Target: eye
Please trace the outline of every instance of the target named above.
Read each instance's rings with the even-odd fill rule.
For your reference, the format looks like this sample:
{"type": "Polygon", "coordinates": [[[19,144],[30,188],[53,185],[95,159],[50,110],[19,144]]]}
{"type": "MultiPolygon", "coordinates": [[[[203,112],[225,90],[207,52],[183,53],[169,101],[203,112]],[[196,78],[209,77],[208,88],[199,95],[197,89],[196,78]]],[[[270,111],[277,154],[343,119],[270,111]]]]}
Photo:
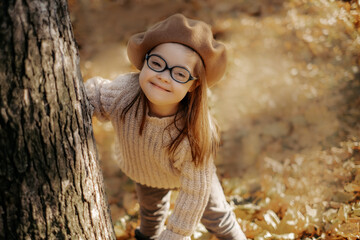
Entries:
{"type": "Polygon", "coordinates": [[[185,77],[185,74],[181,72],[174,72],[175,76],[180,77],[185,77]]]}
{"type": "Polygon", "coordinates": [[[166,64],[163,59],[162,59],[159,57],[155,55],[152,55],[148,60],[148,64],[150,68],[156,71],[161,71],[165,68],[166,64]]]}
{"type": "Polygon", "coordinates": [[[173,69],[173,76],[176,80],[184,82],[188,80],[190,76],[190,74],[187,70],[180,67],[177,67],[173,69]]]}
{"type": "Polygon", "coordinates": [[[152,65],[156,67],[159,67],[160,69],[161,65],[160,63],[156,61],[152,61],[151,64],[152,65]]]}
{"type": "Polygon", "coordinates": [[[180,72],[179,72],[175,74],[178,74],[176,75],[182,78],[185,78],[185,74],[184,74],[180,72]]]}

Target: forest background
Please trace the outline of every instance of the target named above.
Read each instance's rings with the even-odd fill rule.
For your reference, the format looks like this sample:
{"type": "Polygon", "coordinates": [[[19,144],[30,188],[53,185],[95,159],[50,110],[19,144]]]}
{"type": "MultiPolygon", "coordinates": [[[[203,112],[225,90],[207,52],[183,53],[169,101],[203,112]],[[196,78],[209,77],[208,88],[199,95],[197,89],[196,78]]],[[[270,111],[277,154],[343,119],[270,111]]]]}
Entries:
{"type": "MultiPolygon", "coordinates": [[[[229,64],[227,72],[222,82],[211,89],[210,99],[212,110],[220,125],[222,132],[222,145],[216,163],[223,188],[247,237],[253,239],[360,239],[360,34],[360,1],[302,0],[226,0],[222,1],[206,0],[69,0],[70,13],[76,40],[80,50],[81,68],[84,80],[97,75],[111,80],[121,73],[136,71],[127,59],[126,44],[130,36],[175,13],[182,13],[189,17],[200,19],[210,24],[216,38],[226,44],[229,55],[229,64]]],[[[138,207],[133,183],[116,167],[116,161],[113,130],[110,123],[102,123],[93,118],[95,136],[104,175],[106,189],[117,239],[129,239],[133,237],[133,230],[138,224],[138,207]]],[[[193,239],[215,239],[200,224],[193,239]]]]}

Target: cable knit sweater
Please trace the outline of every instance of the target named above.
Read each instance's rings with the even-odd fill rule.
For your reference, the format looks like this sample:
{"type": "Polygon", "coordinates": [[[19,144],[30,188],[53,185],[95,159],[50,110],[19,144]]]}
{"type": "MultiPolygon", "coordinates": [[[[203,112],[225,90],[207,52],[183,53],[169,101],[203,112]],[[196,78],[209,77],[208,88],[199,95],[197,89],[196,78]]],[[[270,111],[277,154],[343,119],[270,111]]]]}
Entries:
{"type": "Polygon", "coordinates": [[[169,189],[178,188],[179,192],[173,212],[170,217],[166,229],[161,234],[159,240],[190,240],[190,237],[201,218],[209,196],[211,179],[215,169],[213,162],[209,161],[200,166],[195,166],[192,161],[190,145],[187,138],[182,142],[175,152],[174,159],[170,159],[167,146],[178,133],[173,123],[174,116],[160,118],[150,116],[146,109],[146,122],[141,136],[139,132],[144,106],[135,103],[127,113],[124,120],[121,119],[121,113],[140,89],[139,82],[139,73],[124,74],[111,81],[96,77],[88,80],[85,84],[87,94],[93,109],[93,114],[101,121],[110,120],[116,133],[117,147],[117,159],[120,167],[125,174],[138,183],[152,187],[169,189]],[[135,110],[139,106],[138,112],[135,110]]]}

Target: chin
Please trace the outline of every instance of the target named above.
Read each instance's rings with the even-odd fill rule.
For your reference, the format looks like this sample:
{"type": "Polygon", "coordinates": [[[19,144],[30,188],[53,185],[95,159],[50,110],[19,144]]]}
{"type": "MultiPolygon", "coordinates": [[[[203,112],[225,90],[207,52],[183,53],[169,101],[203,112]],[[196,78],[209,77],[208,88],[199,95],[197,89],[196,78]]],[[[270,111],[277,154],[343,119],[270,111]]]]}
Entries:
{"type": "Polygon", "coordinates": [[[148,101],[152,104],[162,106],[164,101],[161,99],[154,97],[145,94],[146,97],[148,101]]]}

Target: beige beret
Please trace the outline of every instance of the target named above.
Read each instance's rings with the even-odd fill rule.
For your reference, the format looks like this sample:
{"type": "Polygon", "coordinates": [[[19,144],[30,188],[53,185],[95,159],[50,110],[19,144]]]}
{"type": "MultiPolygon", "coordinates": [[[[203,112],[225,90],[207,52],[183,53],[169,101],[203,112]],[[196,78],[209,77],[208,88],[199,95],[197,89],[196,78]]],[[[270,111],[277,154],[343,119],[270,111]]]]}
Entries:
{"type": "Polygon", "coordinates": [[[147,30],[147,31],[133,35],[130,39],[127,46],[127,51],[129,59],[134,66],[141,71],[144,62],[145,56],[148,52],[159,44],[171,42],[185,45],[196,51],[201,57],[204,62],[207,82],[209,87],[213,85],[221,79],[225,71],[227,63],[227,59],[225,45],[215,40],[209,25],[201,21],[187,18],[181,14],[175,14],[162,21],[157,23],[147,30]]]}

